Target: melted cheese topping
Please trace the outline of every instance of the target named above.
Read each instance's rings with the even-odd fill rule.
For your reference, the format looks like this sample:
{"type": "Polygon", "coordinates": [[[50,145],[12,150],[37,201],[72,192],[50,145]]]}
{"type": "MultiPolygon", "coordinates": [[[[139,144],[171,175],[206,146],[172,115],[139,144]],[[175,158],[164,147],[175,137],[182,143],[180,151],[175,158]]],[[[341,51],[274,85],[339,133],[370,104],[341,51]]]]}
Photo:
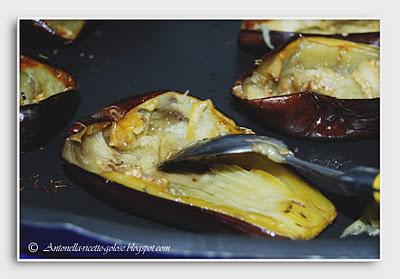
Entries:
{"type": "Polygon", "coordinates": [[[317,37],[303,37],[291,43],[272,57],[269,58],[256,68],[252,75],[245,79],[242,84],[234,88],[236,93],[247,99],[254,99],[308,91],[342,99],[359,99],[378,98],[380,94],[380,56],[378,47],[354,43],[341,40],[317,37]]]}

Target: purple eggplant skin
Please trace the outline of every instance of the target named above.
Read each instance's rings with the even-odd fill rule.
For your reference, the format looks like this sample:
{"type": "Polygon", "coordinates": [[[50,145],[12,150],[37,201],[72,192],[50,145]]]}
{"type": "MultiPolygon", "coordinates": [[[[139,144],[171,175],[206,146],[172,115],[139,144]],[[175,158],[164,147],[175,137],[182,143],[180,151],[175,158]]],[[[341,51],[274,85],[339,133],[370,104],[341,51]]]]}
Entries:
{"type": "Polygon", "coordinates": [[[339,99],[323,95],[313,92],[301,92],[288,95],[248,100],[243,99],[232,93],[239,106],[245,110],[254,120],[277,131],[296,137],[308,139],[323,140],[344,139],[358,139],[376,137],[379,135],[380,127],[380,119],[379,114],[380,106],[380,102],[379,98],[369,99],[339,99]]]}
{"type": "MultiPolygon", "coordinates": [[[[380,32],[358,33],[353,33],[346,36],[340,35],[339,34],[331,35],[305,34],[294,32],[270,31],[270,35],[271,43],[276,49],[287,43],[292,38],[297,36],[301,36],[305,37],[310,36],[327,37],[341,39],[355,42],[368,44],[380,47],[380,32]]],[[[263,36],[262,31],[242,29],[240,30],[237,42],[238,46],[243,50],[258,56],[266,53],[273,50],[266,45],[263,36]]]]}
{"type": "MultiPolygon", "coordinates": [[[[46,63],[49,67],[63,72],[68,78],[71,83],[70,89],[61,93],[58,93],[47,98],[37,103],[20,106],[19,118],[20,132],[20,151],[23,152],[29,151],[45,144],[51,139],[61,132],[68,124],[74,115],[79,104],[79,97],[76,80],[71,74],[57,66],[51,65],[47,62],[46,63]]],[[[44,60],[27,58],[38,63],[45,63],[44,60]]]]}
{"type": "MultiPolygon", "coordinates": [[[[240,87],[243,81],[253,73],[253,68],[235,81],[231,89],[231,94],[235,101],[237,107],[246,112],[246,115],[250,117],[260,124],[293,137],[317,140],[351,140],[378,137],[380,132],[380,98],[364,99],[338,99],[333,97],[322,95],[317,92],[297,92],[286,95],[268,97],[250,100],[240,97],[235,91],[235,87],[240,87]]],[[[264,61],[278,53],[288,45],[302,36],[300,35],[294,35],[284,45],[264,55],[260,61],[264,61]]]]}
{"type": "MultiPolygon", "coordinates": [[[[108,180],[96,174],[87,171],[70,163],[63,159],[63,169],[66,175],[89,193],[93,195],[99,200],[128,213],[154,221],[165,225],[194,232],[213,233],[233,233],[267,237],[282,238],[279,236],[272,235],[259,227],[229,216],[201,208],[161,198],[139,191],[130,188],[108,180]]],[[[72,125],[68,130],[67,137],[78,133],[85,127],[93,124],[119,120],[131,109],[150,99],[172,90],[161,90],[139,95],[135,95],[119,101],[106,107],[95,113],[86,117],[72,125]]]]}
{"type": "Polygon", "coordinates": [[[20,109],[19,117],[20,129],[20,148],[21,152],[29,151],[45,144],[59,133],[66,127],[73,116],[79,104],[79,96],[77,90],[74,89],[52,96],[45,100],[37,104],[33,104],[22,106],[20,109]]]}

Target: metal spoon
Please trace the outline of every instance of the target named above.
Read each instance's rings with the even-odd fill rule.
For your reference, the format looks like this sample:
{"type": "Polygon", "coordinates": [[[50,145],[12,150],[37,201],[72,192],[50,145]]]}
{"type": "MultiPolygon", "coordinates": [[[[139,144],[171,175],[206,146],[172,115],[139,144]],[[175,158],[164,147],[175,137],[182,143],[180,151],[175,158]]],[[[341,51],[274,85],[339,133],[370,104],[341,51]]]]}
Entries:
{"type": "Polygon", "coordinates": [[[380,196],[380,182],[378,169],[362,166],[358,166],[345,171],[337,170],[317,165],[297,158],[287,147],[284,143],[276,139],[252,134],[247,134],[243,135],[228,135],[198,142],[182,150],[159,165],[159,169],[168,172],[179,172],[181,166],[194,165],[206,165],[216,158],[233,154],[250,153],[259,153],[278,163],[286,163],[293,167],[303,175],[311,180],[323,181],[316,184],[323,190],[346,196],[356,196],[369,199],[373,198],[379,202],[380,196]],[[331,183],[325,183],[328,179],[331,183]]]}

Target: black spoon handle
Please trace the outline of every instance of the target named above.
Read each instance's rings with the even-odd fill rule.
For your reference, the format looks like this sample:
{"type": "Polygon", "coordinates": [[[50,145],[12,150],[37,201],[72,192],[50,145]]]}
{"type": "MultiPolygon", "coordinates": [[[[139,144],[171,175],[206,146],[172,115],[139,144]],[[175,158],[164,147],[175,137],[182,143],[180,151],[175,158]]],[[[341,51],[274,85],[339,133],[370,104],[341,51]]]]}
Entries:
{"type": "Polygon", "coordinates": [[[286,162],[302,173],[309,177],[316,176],[325,179],[329,179],[335,183],[336,187],[333,188],[329,185],[324,185],[322,182],[317,185],[327,191],[349,196],[350,195],[354,195],[369,199],[375,199],[378,203],[380,200],[380,178],[378,169],[361,166],[355,167],[346,171],[341,171],[317,165],[300,159],[292,154],[286,157],[286,162]]]}
{"type": "Polygon", "coordinates": [[[368,197],[372,197],[378,202],[380,202],[380,177],[379,170],[372,168],[361,166],[359,166],[343,172],[337,179],[341,182],[347,185],[351,188],[350,190],[360,195],[368,197]]]}

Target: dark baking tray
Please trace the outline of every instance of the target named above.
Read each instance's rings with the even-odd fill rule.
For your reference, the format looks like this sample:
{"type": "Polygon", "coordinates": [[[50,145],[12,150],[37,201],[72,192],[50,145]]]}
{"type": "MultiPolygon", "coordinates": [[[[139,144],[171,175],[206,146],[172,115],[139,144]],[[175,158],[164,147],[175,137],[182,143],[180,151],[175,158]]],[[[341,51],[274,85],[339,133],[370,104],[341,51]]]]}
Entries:
{"type": "MultiPolygon", "coordinates": [[[[248,127],[260,134],[271,136],[285,141],[301,158],[334,168],[343,169],[358,165],[364,165],[379,168],[380,156],[379,139],[328,142],[308,141],[287,137],[264,128],[246,117],[232,102],[229,89],[235,79],[252,66],[256,58],[239,50],[236,44],[240,21],[183,20],[141,21],[112,20],[91,22],[96,27],[72,45],[66,46],[49,44],[32,40],[24,26],[20,31],[20,53],[39,55],[71,71],[78,80],[81,103],[73,120],[79,119],[118,99],[135,94],[162,89],[190,90],[190,94],[203,98],[211,98],[218,108],[242,126],[248,127]]],[[[169,253],[151,254],[146,257],[198,258],[331,259],[379,259],[379,237],[361,236],[339,239],[341,232],[361,214],[366,205],[364,201],[327,195],[338,208],[338,218],[317,239],[310,241],[296,241],[260,238],[241,235],[201,234],[179,230],[124,213],[93,197],[65,176],[61,167],[60,152],[65,130],[43,147],[20,155],[21,189],[20,194],[21,252],[26,253],[26,244],[38,238],[37,229],[45,241],[57,241],[60,230],[81,235],[98,242],[113,243],[148,243],[170,245],[171,249],[169,253]],[[56,190],[46,188],[36,189],[29,177],[40,174],[40,184],[45,184],[51,179],[63,179],[67,187],[56,190]]]]}

